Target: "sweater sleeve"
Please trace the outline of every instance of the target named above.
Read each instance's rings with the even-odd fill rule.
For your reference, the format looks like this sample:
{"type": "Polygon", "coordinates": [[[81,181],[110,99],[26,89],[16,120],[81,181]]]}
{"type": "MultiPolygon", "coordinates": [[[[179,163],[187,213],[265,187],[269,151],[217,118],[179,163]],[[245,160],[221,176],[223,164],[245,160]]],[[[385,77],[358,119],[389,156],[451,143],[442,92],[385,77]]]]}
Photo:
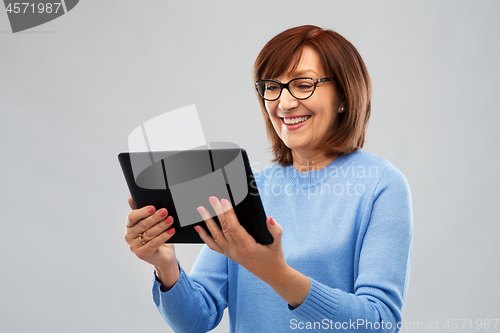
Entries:
{"type": "Polygon", "coordinates": [[[348,293],[325,285],[311,278],[311,285],[309,293],[304,301],[299,307],[292,309],[294,315],[305,321],[320,322],[325,319],[330,322],[330,326],[348,332],[398,332],[407,291],[409,279],[412,247],[412,220],[411,197],[408,185],[405,177],[396,167],[390,166],[385,169],[372,194],[371,202],[367,209],[369,218],[360,239],[360,245],[356,253],[354,293],[348,293]]]}
{"type": "Polygon", "coordinates": [[[219,323],[223,315],[224,310],[227,306],[227,258],[224,256],[211,250],[205,245],[202,249],[195,263],[191,274],[187,275],[181,266],[181,273],[179,279],[171,289],[165,292],[161,291],[161,285],[155,278],[153,284],[152,292],[154,301],[159,311],[164,319],[175,332],[204,333],[216,327],[219,323]]]}

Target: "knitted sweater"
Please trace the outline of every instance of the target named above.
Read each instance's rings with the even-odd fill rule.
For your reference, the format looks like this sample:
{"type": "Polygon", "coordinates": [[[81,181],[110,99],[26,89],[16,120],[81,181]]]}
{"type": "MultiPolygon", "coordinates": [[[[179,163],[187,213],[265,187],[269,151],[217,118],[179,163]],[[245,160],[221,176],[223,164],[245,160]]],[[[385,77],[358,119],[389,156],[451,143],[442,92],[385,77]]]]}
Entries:
{"type": "Polygon", "coordinates": [[[228,307],[231,332],[283,332],[340,330],[344,332],[399,332],[409,282],[412,242],[412,219],[411,198],[407,181],[401,172],[387,160],[359,149],[353,153],[340,156],[324,169],[300,172],[292,166],[275,165],[254,174],[266,213],[273,216],[283,229],[282,244],[286,261],[292,267],[309,277],[311,282],[309,293],[301,305],[293,309],[268,285],[238,264],[204,246],[188,276],[182,268],[178,282],[168,292],[161,292],[158,280],[153,282],[153,299],[163,317],[175,332],[206,332],[216,327],[222,318],[224,309],[228,307]]]}

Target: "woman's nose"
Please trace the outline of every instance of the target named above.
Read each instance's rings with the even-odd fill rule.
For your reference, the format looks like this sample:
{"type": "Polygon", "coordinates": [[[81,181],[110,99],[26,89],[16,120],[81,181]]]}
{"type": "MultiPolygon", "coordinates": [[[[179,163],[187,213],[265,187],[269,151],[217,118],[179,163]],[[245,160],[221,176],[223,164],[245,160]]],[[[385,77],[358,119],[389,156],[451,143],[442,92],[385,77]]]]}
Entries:
{"type": "Polygon", "coordinates": [[[279,100],[279,104],[278,106],[282,111],[287,112],[299,106],[299,101],[291,95],[288,89],[283,89],[279,100]]]}

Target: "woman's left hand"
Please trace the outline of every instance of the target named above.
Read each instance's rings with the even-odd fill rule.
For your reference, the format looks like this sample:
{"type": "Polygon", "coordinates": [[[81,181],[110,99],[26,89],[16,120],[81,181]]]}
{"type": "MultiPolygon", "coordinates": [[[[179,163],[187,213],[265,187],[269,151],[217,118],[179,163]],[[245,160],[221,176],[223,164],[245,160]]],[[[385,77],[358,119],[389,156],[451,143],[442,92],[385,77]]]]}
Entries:
{"type": "Polygon", "coordinates": [[[221,228],[219,228],[209,212],[203,207],[198,207],[199,212],[205,221],[212,237],[200,226],[195,227],[204,242],[213,250],[225,255],[233,261],[239,264],[268,284],[289,304],[294,308],[302,304],[310,289],[310,279],[287,264],[284,258],[281,239],[283,230],[279,224],[271,217],[266,218],[266,225],[275,241],[269,245],[258,244],[250,234],[241,226],[229,201],[225,199],[219,200],[215,197],[210,197],[210,201],[220,221],[221,228]]]}
{"type": "Polygon", "coordinates": [[[199,207],[198,211],[205,221],[212,237],[200,226],[195,227],[201,238],[212,250],[225,255],[233,261],[238,263],[252,273],[263,280],[274,280],[280,272],[280,268],[284,269],[288,266],[284,258],[281,240],[282,232],[281,226],[271,217],[266,218],[266,225],[274,240],[273,244],[265,245],[257,243],[254,239],[241,225],[229,201],[225,199],[219,200],[215,197],[210,197],[210,201],[218,217],[221,227],[220,229],[205,207],[199,207]]]}

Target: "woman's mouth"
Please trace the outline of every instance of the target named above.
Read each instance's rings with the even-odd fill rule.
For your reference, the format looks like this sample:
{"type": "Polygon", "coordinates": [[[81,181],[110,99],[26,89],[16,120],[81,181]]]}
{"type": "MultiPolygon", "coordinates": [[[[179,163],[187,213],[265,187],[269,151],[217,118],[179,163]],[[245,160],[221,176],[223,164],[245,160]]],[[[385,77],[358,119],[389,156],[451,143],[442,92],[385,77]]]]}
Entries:
{"type": "Polygon", "coordinates": [[[282,118],[282,121],[285,125],[288,130],[293,130],[298,128],[305,124],[307,121],[311,116],[312,115],[305,115],[307,116],[290,117],[286,117],[282,118]]]}

